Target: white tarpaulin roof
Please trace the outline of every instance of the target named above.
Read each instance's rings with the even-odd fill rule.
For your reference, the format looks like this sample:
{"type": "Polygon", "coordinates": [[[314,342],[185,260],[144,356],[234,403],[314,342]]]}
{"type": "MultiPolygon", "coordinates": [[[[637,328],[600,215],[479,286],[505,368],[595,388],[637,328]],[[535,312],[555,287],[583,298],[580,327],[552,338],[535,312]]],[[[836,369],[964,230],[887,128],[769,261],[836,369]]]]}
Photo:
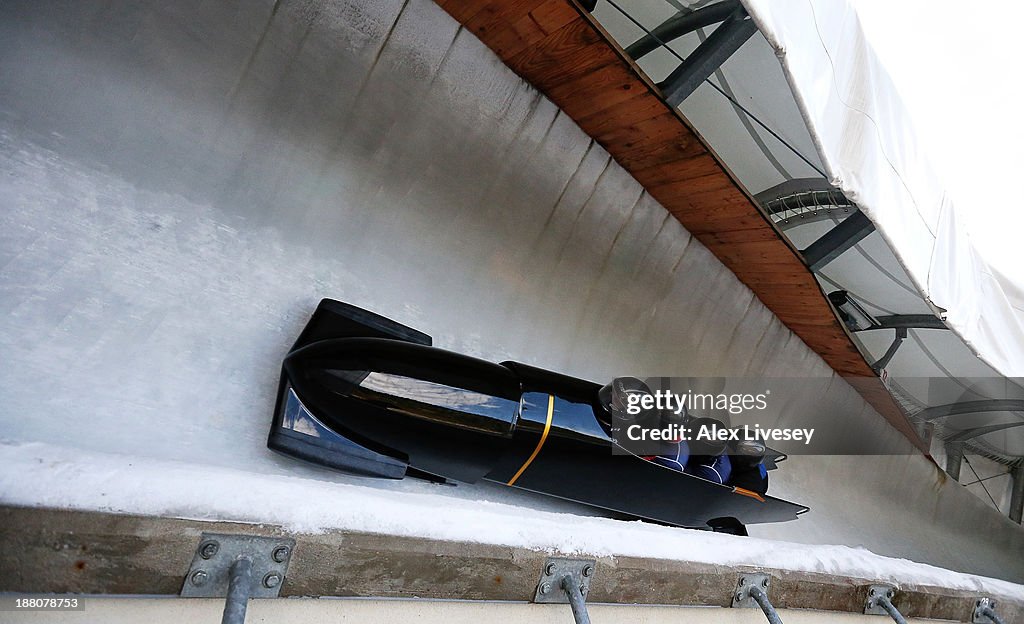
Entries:
{"type": "Polygon", "coordinates": [[[868,215],[930,304],[945,311],[946,322],[984,360],[1006,376],[1024,376],[1024,288],[991,266],[980,254],[965,225],[965,206],[953,202],[914,133],[912,120],[890,78],[873,51],[853,7],[844,0],[742,0],[769,44],[775,49],[831,182],[868,215]]]}

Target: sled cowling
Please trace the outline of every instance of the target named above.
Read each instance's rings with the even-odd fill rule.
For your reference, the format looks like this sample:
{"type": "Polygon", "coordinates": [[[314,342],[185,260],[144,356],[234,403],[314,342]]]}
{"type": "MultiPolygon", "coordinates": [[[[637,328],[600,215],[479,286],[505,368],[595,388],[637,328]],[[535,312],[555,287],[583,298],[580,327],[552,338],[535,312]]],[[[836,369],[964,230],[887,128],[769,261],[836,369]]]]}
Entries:
{"type": "MultiPolygon", "coordinates": [[[[406,475],[408,465],[403,459],[369,449],[338,433],[325,424],[306,407],[282,371],[273,423],[268,440],[268,447],[287,456],[360,476],[400,479],[406,475]]],[[[363,309],[331,299],[323,299],[291,348],[290,353],[318,341],[349,337],[381,337],[429,346],[433,342],[429,335],[363,309]]]]}

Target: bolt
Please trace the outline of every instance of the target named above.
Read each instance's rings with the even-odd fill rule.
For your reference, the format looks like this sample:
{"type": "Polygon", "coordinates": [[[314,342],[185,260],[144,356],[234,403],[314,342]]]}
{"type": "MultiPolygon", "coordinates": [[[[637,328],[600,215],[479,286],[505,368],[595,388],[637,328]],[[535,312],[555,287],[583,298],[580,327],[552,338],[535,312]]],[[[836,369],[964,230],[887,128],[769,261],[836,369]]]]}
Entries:
{"type": "Polygon", "coordinates": [[[282,563],[286,561],[290,554],[290,548],[287,546],[280,546],[273,551],[272,556],[273,560],[278,563],[282,563]]]}
{"type": "Polygon", "coordinates": [[[739,584],[741,587],[745,585],[746,583],[746,579],[742,577],[741,577],[739,581],[739,584]]]}
{"type": "Polygon", "coordinates": [[[545,574],[549,576],[553,575],[556,567],[554,563],[548,563],[546,566],[545,570],[545,574]]]}
{"type": "Polygon", "coordinates": [[[551,588],[551,584],[547,582],[544,582],[540,587],[540,593],[542,594],[546,594],[550,592],[551,588]]]}
{"type": "Polygon", "coordinates": [[[590,577],[593,573],[593,568],[591,565],[587,565],[583,568],[582,573],[584,577],[590,577]]]}
{"type": "Polygon", "coordinates": [[[892,598],[894,594],[893,590],[889,589],[891,590],[888,590],[887,595],[888,598],[892,598]]]}
{"type": "Polygon", "coordinates": [[[265,588],[271,589],[277,587],[281,582],[281,576],[275,572],[271,572],[266,575],[263,580],[263,584],[265,588]]]}
{"type": "Polygon", "coordinates": [[[580,593],[585,595],[587,591],[587,589],[585,585],[584,584],[580,584],[579,589],[580,589],[580,593]]]}
{"type": "Polygon", "coordinates": [[[735,597],[737,601],[741,601],[743,600],[743,596],[742,593],[738,592],[737,591],[736,597],[735,597]]]}
{"type": "Polygon", "coordinates": [[[763,579],[761,584],[763,588],[768,588],[769,584],[769,580],[767,579],[763,579]]]}
{"type": "Polygon", "coordinates": [[[208,580],[209,576],[207,572],[203,570],[197,570],[191,575],[190,579],[192,584],[198,587],[205,585],[208,580]]]}
{"type": "Polygon", "coordinates": [[[200,547],[199,554],[204,559],[209,559],[216,555],[219,549],[219,542],[211,540],[203,543],[200,547]]]}
{"type": "Polygon", "coordinates": [[[870,589],[869,592],[869,596],[873,597],[877,594],[876,593],[875,589],[870,589]]]}

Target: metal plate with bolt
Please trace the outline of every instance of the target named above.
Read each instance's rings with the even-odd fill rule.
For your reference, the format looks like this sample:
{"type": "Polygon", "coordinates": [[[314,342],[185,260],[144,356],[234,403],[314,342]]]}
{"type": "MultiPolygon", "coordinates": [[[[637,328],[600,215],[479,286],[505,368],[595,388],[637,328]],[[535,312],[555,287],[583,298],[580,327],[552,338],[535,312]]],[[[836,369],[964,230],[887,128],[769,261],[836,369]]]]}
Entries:
{"type": "Polygon", "coordinates": [[[251,563],[251,591],[248,597],[257,598],[278,597],[296,541],[288,538],[275,538],[245,535],[211,534],[203,533],[181,590],[182,597],[224,597],[228,594],[231,566],[240,559],[248,559],[251,563]]]}
{"type": "Polygon", "coordinates": [[[869,587],[864,613],[870,615],[887,615],[893,619],[896,624],[907,624],[905,618],[894,605],[892,601],[897,588],[887,585],[873,585],[869,587]]]}
{"type": "Polygon", "coordinates": [[[865,615],[890,615],[883,605],[883,599],[891,601],[895,594],[895,588],[888,585],[871,585],[869,589],[864,611],[865,615]]]}
{"type": "Polygon", "coordinates": [[[594,575],[596,564],[595,560],[583,560],[560,558],[547,558],[540,577],[534,598],[535,603],[557,603],[564,604],[569,602],[567,591],[561,587],[562,579],[569,577],[577,581],[580,593],[584,598],[588,595],[591,581],[594,575]]]}
{"type": "Polygon", "coordinates": [[[972,616],[972,624],[1002,624],[1001,618],[996,614],[995,609],[997,605],[996,601],[986,597],[976,601],[972,616]]]}
{"type": "Polygon", "coordinates": [[[768,575],[758,573],[756,574],[744,574],[739,577],[736,588],[733,594],[731,606],[735,608],[760,608],[758,604],[751,595],[750,590],[753,587],[759,587],[767,596],[770,585],[770,579],[768,575]]]}
{"type": "Polygon", "coordinates": [[[771,582],[768,575],[763,573],[741,574],[732,596],[731,606],[735,608],[760,608],[768,620],[770,624],[782,624],[780,617],[768,597],[771,582]]]}

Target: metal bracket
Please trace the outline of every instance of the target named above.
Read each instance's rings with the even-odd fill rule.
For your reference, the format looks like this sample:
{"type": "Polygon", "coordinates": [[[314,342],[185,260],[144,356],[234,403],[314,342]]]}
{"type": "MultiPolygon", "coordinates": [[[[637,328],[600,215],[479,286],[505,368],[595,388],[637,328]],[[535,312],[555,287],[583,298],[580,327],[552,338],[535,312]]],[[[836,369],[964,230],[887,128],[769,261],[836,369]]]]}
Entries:
{"type": "Polygon", "coordinates": [[[741,574],[739,578],[734,592],[732,598],[731,606],[734,608],[761,608],[750,593],[751,587],[756,586],[760,588],[767,595],[770,585],[770,579],[767,574],[759,573],[753,573],[749,574],[741,574]]]}
{"type": "Polygon", "coordinates": [[[868,595],[865,603],[864,614],[869,615],[890,615],[881,604],[881,598],[891,600],[895,593],[895,587],[888,585],[870,585],[868,595]]]}
{"type": "Polygon", "coordinates": [[[568,576],[579,586],[580,592],[584,598],[589,594],[590,584],[596,569],[596,562],[592,560],[584,560],[551,557],[547,558],[538,583],[533,601],[537,603],[548,604],[553,603],[564,604],[569,603],[569,598],[565,590],[561,586],[562,579],[568,576]]]}
{"type": "Polygon", "coordinates": [[[240,559],[250,559],[252,583],[249,597],[256,598],[278,597],[295,544],[293,539],[255,536],[203,533],[181,590],[181,597],[227,597],[232,565],[240,559]]]}
{"type": "Polygon", "coordinates": [[[985,597],[976,601],[975,607],[972,613],[972,624],[991,624],[995,621],[998,621],[998,616],[992,619],[992,615],[995,615],[994,610],[997,604],[995,600],[985,597]]]}
{"type": "Polygon", "coordinates": [[[869,587],[868,594],[866,599],[864,613],[870,615],[887,615],[897,624],[907,624],[906,619],[895,606],[892,602],[892,599],[895,594],[896,588],[889,585],[876,584],[869,587]]]}
{"type": "Polygon", "coordinates": [[[763,573],[740,574],[732,599],[731,606],[735,608],[759,608],[764,614],[770,624],[783,624],[776,609],[771,603],[768,594],[771,581],[768,575],[763,573]]]}

